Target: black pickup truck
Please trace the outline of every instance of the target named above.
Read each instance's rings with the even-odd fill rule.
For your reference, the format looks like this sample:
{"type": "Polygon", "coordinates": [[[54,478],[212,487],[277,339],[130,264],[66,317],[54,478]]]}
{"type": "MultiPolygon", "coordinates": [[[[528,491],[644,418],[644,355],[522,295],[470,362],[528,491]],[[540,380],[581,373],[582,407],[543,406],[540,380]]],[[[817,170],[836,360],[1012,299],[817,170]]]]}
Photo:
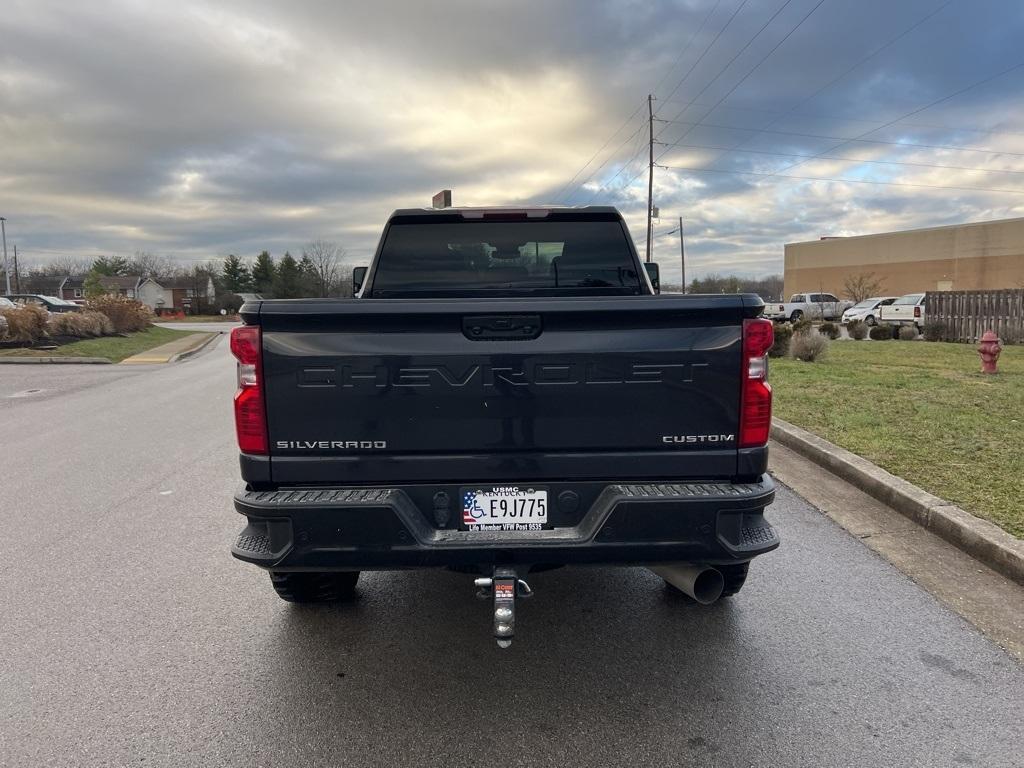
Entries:
{"type": "Polygon", "coordinates": [[[398,210],[390,217],[370,267],[356,270],[356,298],[273,300],[245,303],[230,342],[239,367],[235,411],[243,484],[233,503],[248,522],[231,549],[235,557],[267,569],[279,596],[298,603],[350,597],[361,571],[445,567],[473,574],[479,595],[494,599],[494,635],[506,647],[515,631],[515,600],[532,592],[524,579],[530,570],[570,564],[645,565],[704,604],[741,589],[752,557],[776,548],[780,539],[762,514],[775,494],[766,470],[771,408],[766,352],[772,343],[772,323],[760,318],[764,303],[754,295],[658,295],[616,209],[590,208],[398,210]]]}

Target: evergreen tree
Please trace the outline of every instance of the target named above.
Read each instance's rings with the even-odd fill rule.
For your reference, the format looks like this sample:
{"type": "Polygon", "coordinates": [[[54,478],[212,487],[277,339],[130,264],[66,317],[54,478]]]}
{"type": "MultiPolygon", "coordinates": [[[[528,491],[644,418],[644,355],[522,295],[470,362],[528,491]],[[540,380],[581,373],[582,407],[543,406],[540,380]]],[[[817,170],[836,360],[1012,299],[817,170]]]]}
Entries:
{"type": "Polygon", "coordinates": [[[298,263],[299,272],[304,296],[312,297],[327,295],[318,291],[318,275],[316,267],[314,263],[308,254],[304,254],[302,258],[298,263]]]}
{"type": "Polygon", "coordinates": [[[110,257],[100,256],[94,260],[91,267],[91,271],[95,271],[97,274],[105,276],[120,276],[127,275],[129,271],[129,261],[123,257],[115,256],[110,257]]]}
{"type": "Polygon", "coordinates": [[[83,293],[87,299],[93,299],[101,297],[107,292],[103,286],[100,279],[102,274],[93,267],[88,273],[83,283],[83,293]]]}
{"type": "Polygon", "coordinates": [[[232,254],[225,259],[221,274],[221,282],[223,290],[235,294],[249,291],[252,286],[252,278],[248,266],[237,256],[232,254]]]}
{"type": "Polygon", "coordinates": [[[252,269],[251,277],[253,288],[255,292],[268,298],[273,295],[274,286],[276,271],[275,265],[270,255],[267,251],[262,251],[257,257],[254,265],[252,269]]]}
{"type": "Polygon", "coordinates": [[[304,293],[301,274],[298,262],[286,251],[277,267],[273,288],[274,297],[285,299],[302,297],[304,293]]]}

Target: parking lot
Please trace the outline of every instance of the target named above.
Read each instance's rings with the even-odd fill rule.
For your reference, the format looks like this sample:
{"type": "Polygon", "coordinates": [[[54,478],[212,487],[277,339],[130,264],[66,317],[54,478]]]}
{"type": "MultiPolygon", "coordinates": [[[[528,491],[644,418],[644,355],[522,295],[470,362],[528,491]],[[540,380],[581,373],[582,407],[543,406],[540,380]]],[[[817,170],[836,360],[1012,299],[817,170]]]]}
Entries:
{"type": "Polygon", "coordinates": [[[521,606],[518,635],[510,651],[498,651],[490,637],[490,605],[475,599],[470,576],[446,572],[370,573],[360,583],[359,600],[343,607],[300,608],[278,601],[261,571],[232,560],[227,548],[242,524],[229,502],[239,477],[229,403],[234,384],[233,365],[222,340],[188,362],[163,367],[6,366],[0,402],[8,433],[21,439],[5,451],[5,614],[0,636],[5,652],[0,667],[0,765],[681,765],[1020,765],[1020,725],[1024,707],[1024,670],[998,646],[794,493],[782,487],[769,515],[782,533],[783,547],[757,561],[743,593],[708,609],[689,603],[644,569],[563,569],[533,575],[534,598],[521,606]],[[33,388],[38,395],[9,397],[33,388]]]}

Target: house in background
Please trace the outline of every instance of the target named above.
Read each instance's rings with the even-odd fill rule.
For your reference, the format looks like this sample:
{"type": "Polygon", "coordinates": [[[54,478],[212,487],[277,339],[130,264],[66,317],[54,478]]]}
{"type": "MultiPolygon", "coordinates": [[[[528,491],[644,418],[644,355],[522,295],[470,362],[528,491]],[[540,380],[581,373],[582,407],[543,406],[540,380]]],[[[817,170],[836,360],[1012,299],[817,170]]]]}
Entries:
{"type": "MultiPolygon", "coordinates": [[[[139,288],[144,279],[139,276],[101,276],[99,280],[107,295],[119,295],[134,299],[138,297],[139,288]]],[[[70,301],[85,302],[85,292],[84,285],[86,276],[70,276],[63,279],[59,286],[60,294],[55,294],[62,298],[70,301]]]]}
{"type": "Polygon", "coordinates": [[[159,281],[164,293],[164,306],[166,311],[182,311],[188,314],[212,312],[216,299],[215,287],[211,277],[207,276],[205,281],[192,277],[164,279],[159,281]]]}
{"type": "MultiPolygon", "coordinates": [[[[213,311],[216,300],[215,286],[211,277],[199,278],[190,277],[157,279],[138,276],[100,276],[100,283],[107,295],[118,295],[138,300],[157,313],[201,313],[213,311]]],[[[37,287],[35,292],[51,295],[78,303],[85,303],[85,275],[46,278],[45,284],[37,287]]]]}

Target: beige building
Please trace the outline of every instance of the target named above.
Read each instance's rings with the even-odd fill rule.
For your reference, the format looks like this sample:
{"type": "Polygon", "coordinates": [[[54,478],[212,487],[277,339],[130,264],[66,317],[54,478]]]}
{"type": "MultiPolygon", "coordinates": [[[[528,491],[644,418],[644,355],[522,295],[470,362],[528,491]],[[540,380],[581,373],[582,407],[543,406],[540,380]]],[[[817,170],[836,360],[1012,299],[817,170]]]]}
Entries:
{"type": "Polygon", "coordinates": [[[897,295],[927,291],[997,289],[1024,287],[1024,218],[1009,219],[851,237],[831,238],[785,245],[785,297],[799,292],[822,291],[843,295],[845,280],[868,272],[881,282],[880,295],[897,295]]]}

